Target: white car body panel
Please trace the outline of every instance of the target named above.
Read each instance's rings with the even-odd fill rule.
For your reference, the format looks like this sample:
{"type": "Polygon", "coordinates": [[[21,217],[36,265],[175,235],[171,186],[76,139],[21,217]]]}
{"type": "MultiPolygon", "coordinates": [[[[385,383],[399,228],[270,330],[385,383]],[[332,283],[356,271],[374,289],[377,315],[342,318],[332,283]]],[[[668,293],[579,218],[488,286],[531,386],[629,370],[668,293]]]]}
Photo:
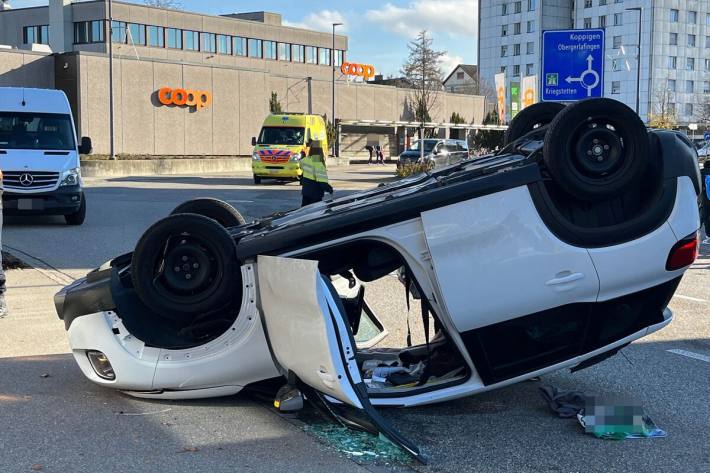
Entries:
{"type": "Polygon", "coordinates": [[[527,187],[520,187],[422,213],[422,219],[438,282],[449,314],[459,332],[463,332],[565,304],[577,302],[595,302],[599,289],[599,281],[587,249],[570,246],[561,241],[549,231],[536,210],[527,187]],[[510,290],[516,291],[515,297],[510,296],[510,290]]]}
{"type": "Polygon", "coordinates": [[[697,198],[692,181],[686,175],[678,178],[676,201],[674,208],[668,220],[668,222],[678,240],[686,237],[697,231],[700,227],[700,219],[697,206],[693,204],[697,198]]]}

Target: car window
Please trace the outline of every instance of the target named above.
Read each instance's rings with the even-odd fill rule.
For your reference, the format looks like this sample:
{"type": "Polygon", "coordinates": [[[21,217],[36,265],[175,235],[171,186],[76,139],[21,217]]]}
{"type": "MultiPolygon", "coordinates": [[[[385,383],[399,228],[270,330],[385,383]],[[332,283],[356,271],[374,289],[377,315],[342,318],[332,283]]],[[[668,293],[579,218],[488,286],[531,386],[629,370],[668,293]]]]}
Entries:
{"type": "Polygon", "coordinates": [[[0,112],[0,148],[9,149],[36,149],[75,150],[74,132],[70,116],[65,114],[27,113],[23,112],[0,112]]]}

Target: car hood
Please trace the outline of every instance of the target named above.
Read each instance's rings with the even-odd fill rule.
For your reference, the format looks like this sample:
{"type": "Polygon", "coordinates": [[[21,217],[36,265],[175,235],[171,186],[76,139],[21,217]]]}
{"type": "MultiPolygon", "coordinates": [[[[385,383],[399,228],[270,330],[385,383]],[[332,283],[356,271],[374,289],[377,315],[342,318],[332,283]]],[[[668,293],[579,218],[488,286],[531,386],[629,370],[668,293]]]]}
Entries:
{"type": "MultiPolygon", "coordinates": [[[[404,158],[407,159],[415,159],[420,158],[421,154],[420,151],[412,150],[407,150],[400,154],[400,159],[404,158]]],[[[430,157],[432,153],[425,153],[424,157],[430,157]]]]}
{"type": "Polygon", "coordinates": [[[45,171],[61,173],[66,170],[79,167],[79,162],[76,151],[56,151],[34,150],[17,150],[7,149],[0,156],[0,170],[5,172],[10,171],[45,171]]]}

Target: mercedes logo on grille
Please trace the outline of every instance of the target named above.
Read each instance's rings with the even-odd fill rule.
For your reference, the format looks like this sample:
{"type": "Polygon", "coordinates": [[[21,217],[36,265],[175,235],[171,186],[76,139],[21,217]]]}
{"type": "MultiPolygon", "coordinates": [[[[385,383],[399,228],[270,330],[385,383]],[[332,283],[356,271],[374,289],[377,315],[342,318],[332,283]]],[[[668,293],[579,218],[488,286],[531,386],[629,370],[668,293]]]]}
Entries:
{"type": "Polygon", "coordinates": [[[31,174],[27,173],[25,173],[19,176],[19,182],[22,186],[27,187],[31,186],[34,180],[31,174]]]}

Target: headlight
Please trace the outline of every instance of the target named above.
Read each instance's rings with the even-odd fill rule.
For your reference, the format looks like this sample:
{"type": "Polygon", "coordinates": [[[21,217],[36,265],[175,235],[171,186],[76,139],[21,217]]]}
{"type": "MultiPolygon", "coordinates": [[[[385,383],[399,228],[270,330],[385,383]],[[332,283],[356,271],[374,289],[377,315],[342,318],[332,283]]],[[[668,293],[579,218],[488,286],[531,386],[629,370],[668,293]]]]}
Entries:
{"type": "Polygon", "coordinates": [[[258,153],[254,152],[252,155],[253,162],[254,161],[259,161],[260,159],[260,157],[258,153]]]}
{"type": "Polygon", "coordinates": [[[75,186],[81,184],[81,176],[79,168],[75,168],[64,172],[61,178],[60,186],[75,186]]]}
{"type": "Polygon", "coordinates": [[[302,159],[303,155],[299,152],[300,153],[296,153],[292,154],[290,160],[293,161],[299,161],[302,159]]]}
{"type": "Polygon", "coordinates": [[[115,374],[111,364],[105,354],[99,351],[90,350],[86,352],[88,358],[92,367],[98,376],[103,379],[110,380],[115,380],[115,374]]]}

